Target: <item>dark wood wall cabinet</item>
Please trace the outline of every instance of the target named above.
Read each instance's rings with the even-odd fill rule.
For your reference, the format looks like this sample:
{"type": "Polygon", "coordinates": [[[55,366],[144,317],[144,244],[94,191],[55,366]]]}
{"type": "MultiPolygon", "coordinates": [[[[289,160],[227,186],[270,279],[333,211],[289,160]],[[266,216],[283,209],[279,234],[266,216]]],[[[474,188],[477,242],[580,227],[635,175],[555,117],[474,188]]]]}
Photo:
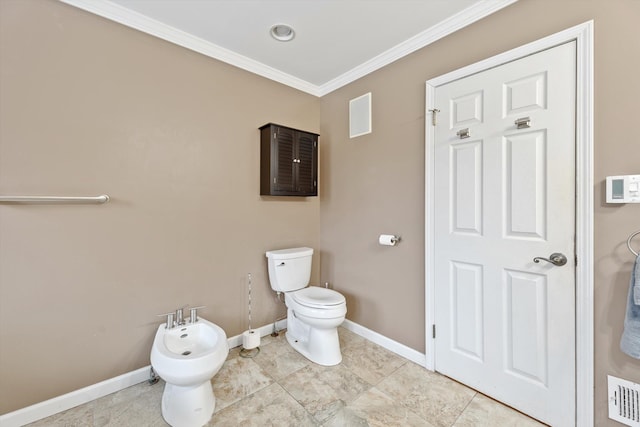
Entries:
{"type": "Polygon", "coordinates": [[[318,134],[299,130],[275,124],[270,123],[260,127],[261,142],[260,167],[260,194],[275,196],[317,196],[317,168],[318,134]]]}

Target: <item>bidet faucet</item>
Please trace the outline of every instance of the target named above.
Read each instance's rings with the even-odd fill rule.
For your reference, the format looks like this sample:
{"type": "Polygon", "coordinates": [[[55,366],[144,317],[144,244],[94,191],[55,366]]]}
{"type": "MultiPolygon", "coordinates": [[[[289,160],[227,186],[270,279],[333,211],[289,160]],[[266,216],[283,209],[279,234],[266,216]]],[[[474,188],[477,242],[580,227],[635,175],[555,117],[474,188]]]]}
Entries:
{"type": "Polygon", "coordinates": [[[175,313],[173,312],[169,312],[171,313],[166,313],[157,315],[158,317],[162,317],[166,316],[166,323],[165,328],[168,329],[172,329],[175,325],[174,321],[174,317],[175,313]]]}
{"type": "Polygon", "coordinates": [[[203,308],[207,307],[205,306],[199,306],[195,307],[191,307],[190,310],[190,315],[189,322],[192,324],[197,322],[198,321],[197,310],[203,308]]]}
{"type": "Polygon", "coordinates": [[[187,307],[189,307],[186,305],[175,310],[175,322],[176,326],[181,326],[185,324],[183,310],[187,307]]]}

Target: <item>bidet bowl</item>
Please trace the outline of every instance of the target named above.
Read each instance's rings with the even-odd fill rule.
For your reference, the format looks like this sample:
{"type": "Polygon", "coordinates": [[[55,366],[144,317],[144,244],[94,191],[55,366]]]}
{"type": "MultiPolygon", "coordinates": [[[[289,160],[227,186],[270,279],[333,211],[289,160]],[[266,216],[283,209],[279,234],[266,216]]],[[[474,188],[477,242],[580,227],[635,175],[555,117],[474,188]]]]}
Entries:
{"type": "Polygon", "coordinates": [[[200,317],[194,324],[189,323],[168,330],[164,324],[160,325],[156,333],[151,353],[151,364],[156,372],[165,382],[180,386],[189,386],[210,380],[219,370],[228,356],[229,350],[226,334],[219,326],[200,317]]]}

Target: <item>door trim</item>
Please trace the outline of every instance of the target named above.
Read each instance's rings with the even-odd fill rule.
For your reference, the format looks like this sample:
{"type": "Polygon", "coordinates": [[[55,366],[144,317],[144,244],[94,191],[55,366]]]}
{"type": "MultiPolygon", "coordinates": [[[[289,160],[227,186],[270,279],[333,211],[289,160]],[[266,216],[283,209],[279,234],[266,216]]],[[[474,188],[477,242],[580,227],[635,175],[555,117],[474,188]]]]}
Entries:
{"type": "Polygon", "coordinates": [[[584,23],[503,53],[426,81],[425,134],[425,317],[426,368],[433,371],[435,367],[435,353],[432,327],[435,322],[434,247],[433,243],[435,203],[433,199],[435,186],[434,169],[434,149],[435,131],[431,123],[430,109],[437,108],[434,104],[436,87],[570,41],[576,40],[576,221],[575,240],[578,263],[576,267],[576,390],[575,394],[576,412],[576,426],[593,426],[594,392],[594,370],[593,238],[593,96],[594,92],[593,71],[593,20],[584,23]]]}

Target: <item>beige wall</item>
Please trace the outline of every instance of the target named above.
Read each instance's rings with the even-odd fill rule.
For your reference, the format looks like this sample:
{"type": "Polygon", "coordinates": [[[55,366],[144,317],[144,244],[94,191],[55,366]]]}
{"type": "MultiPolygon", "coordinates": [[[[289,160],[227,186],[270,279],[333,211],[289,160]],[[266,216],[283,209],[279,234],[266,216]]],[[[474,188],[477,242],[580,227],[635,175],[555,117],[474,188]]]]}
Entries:
{"type": "Polygon", "coordinates": [[[637,138],[628,133],[640,106],[640,85],[636,82],[640,63],[640,35],[637,24],[640,13],[640,2],[633,0],[568,0],[558,1],[522,0],[501,11],[322,98],[321,109],[321,132],[323,139],[321,162],[322,181],[321,204],[321,276],[348,297],[348,318],[422,352],[425,348],[424,306],[424,163],[425,81],[461,67],[592,19],[595,23],[595,302],[595,373],[596,425],[618,425],[607,420],[606,374],[614,374],[640,383],[640,362],[621,353],[618,348],[630,271],[633,259],[625,244],[628,234],[640,228],[640,205],[605,206],[602,183],[606,175],[640,173],[640,146],[637,138]],[[373,105],[373,134],[353,139],[348,139],[348,100],[372,91],[373,105]],[[380,247],[375,243],[379,233],[399,233],[403,240],[396,248],[380,247]]]}
{"type": "MultiPolygon", "coordinates": [[[[0,205],[0,413],[11,411],[149,365],[150,344],[160,319],[154,316],[186,304],[207,306],[201,315],[221,325],[231,337],[246,330],[246,272],[254,273],[253,327],[270,323],[285,312],[274,300],[266,274],[265,250],[300,245],[318,247],[319,198],[260,198],[259,193],[259,126],[270,121],[319,132],[319,99],[55,1],[0,0],[0,194],[110,195],[113,199],[105,205],[51,206],[0,205]]],[[[318,278],[319,260],[316,256],[313,277],[318,278]]]]}
{"type": "Polygon", "coordinates": [[[424,352],[424,81],[579,23],[595,19],[596,38],[595,206],[596,426],[607,425],[606,414],[606,373],[640,382],[640,363],[617,350],[632,259],[624,244],[628,234],[640,227],[640,206],[604,206],[601,181],[609,174],[640,173],[640,147],[629,131],[640,97],[636,76],[640,65],[640,39],[635,21],[640,15],[640,3],[635,0],[525,0],[320,99],[309,96],[68,6],[49,0],[0,0],[0,194],[110,194],[114,200],[103,206],[0,206],[0,413],[8,412],[146,365],[158,314],[184,304],[206,304],[202,315],[220,324],[231,337],[246,329],[245,273],[254,274],[254,324],[264,325],[285,312],[274,301],[268,285],[263,251],[276,247],[307,245],[321,249],[314,261],[313,281],[328,281],[348,297],[348,318],[418,350],[424,352]],[[321,198],[300,199],[261,198],[258,194],[258,126],[270,121],[321,132],[321,198]],[[373,133],[353,140],[348,139],[348,100],[370,91],[373,95],[373,133]],[[396,249],[376,245],[379,233],[398,233],[404,240],[396,249]]]}

